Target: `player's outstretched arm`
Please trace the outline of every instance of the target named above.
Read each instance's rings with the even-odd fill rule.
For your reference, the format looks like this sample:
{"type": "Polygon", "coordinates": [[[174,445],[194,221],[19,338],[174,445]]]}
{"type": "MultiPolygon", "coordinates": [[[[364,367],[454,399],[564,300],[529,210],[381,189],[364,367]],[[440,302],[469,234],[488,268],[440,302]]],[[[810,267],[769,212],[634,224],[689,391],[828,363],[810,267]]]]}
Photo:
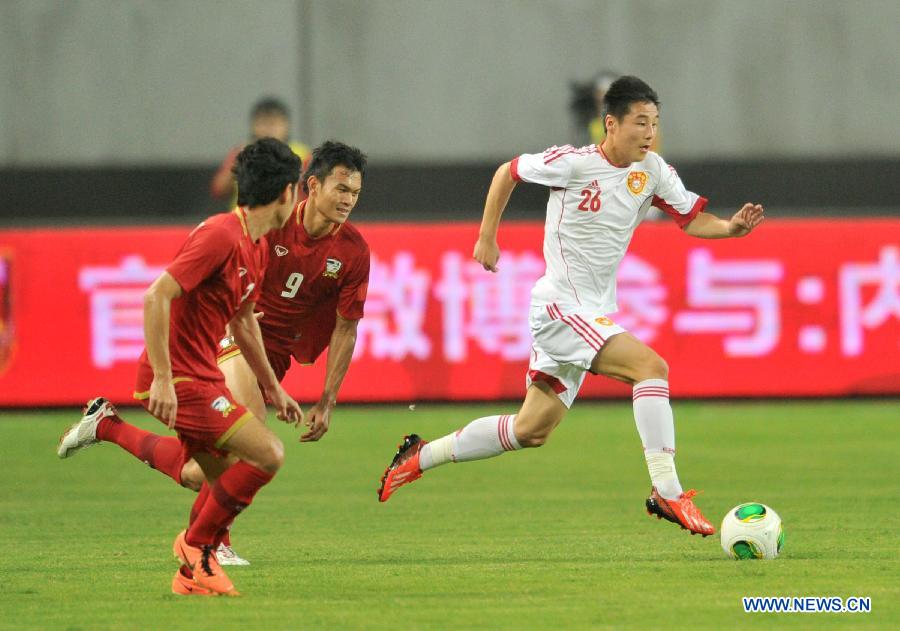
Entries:
{"type": "Polygon", "coordinates": [[[746,236],[764,219],[764,209],[762,205],[747,203],[729,220],[720,219],[709,213],[701,212],[689,223],[685,227],[685,233],[700,238],[714,239],[746,236]]]}
{"type": "Polygon", "coordinates": [[[236,342],[248,364],[259,382],[264,394],[276,409],[278,418],[283,421],[299,424],[303,419],[303,414],[297,402],[286,393],[278,381],[267,359],[257,318],[254,312],[255,303],[245,302],[230,323],[230,328],[236,342]]]}
{"type": "Polygon", "coordinates": [[[506,162],[499,167],[495,173],[487,195],[479,236],[473,252],[473,258],[481,264],[485,270],[496,272],[500,253],[497,241],[497,235],[501,216],[517,183],[511,176],[510,163],[506,162]]]}
{"type": "Polygon", "coordinates": [[[330,340],[328,353],[324,388],[320,399],[307,414],[306,421],[309,431],[300,437],[301,442],[318,441],[329,429],[331,412],[336,404],[339,389],[348,370],[354,350],[357,337],[358,320],[348,320],[337,314],[335,327],[330,340]]]}
{"type": "Polygon", "coordinates": [[[148,412],[166,423],[170,430],[174,427],[177,411],[177,400],[174,387],[169,349],[169,340],[171,301],[180,296],[182,292],[180,285],[168,272],[163,272],[151,285],[144,295],[144,334],[148,357],[154,376],[151,386],[148,402],[148,412]]]}

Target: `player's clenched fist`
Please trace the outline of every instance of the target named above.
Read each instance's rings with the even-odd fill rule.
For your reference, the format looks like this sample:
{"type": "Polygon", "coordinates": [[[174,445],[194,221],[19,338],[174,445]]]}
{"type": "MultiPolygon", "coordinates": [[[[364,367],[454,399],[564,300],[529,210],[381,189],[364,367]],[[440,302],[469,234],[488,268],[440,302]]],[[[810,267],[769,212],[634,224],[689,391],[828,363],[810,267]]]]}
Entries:
{"type": "Polygon", "coordinates": [[[485,270],[494,272],[498,271],[497,265],[500,255],[500,250],[496,240],[479,239],[475,246],[473,253],[473,258],[482,265],[485,270]]]}

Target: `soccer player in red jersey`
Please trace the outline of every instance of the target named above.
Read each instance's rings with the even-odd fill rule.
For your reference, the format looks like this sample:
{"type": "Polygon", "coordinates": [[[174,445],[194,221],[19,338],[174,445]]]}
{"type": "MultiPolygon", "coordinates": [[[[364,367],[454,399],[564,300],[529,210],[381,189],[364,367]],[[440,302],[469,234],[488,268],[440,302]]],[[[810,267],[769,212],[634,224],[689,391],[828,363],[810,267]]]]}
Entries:
{"type": "MultiPolygon", "coordinates": [[[[251,144],[239,154],[235,166],[240,206],[231,212],[211,217],[194,229],[171,264],[146,292],[144,302],[145,351],[140,358],[135,396],[151,414],[177,432],[181,458],[195,458],[209,482],[209,493],[197,495],[187,529],[176,536],[172,551],[183,562],[172,581],[174,593],[208,595],[239,595],[219,564],[213,551],[239,512],[250,504],[258,490],[271,480],[283,462],[283,447],[276,435],[233,397],[217,364],[218,344],[228,325],[254,375],[283,421],[300,422],[303,416],[297,403],[284,391],[267,360],[254,310],[268,257],[265,234],[286,224],[296,200],[300,161],[286,144],[268,137],[251,144]],[[224,457],[229,453],[234,457],[233,464],[224,457]]],[[[79,447],[80,435],[93,433],[96,439],[114,441],[125,425],[112,405],[100,396],[90,402],[83,418],[62,437],[59,449],[79,447]]],[[[143,445],[153,452],[154,444],[143,445]]]]}
{"type": "MultiPolygon", "coordinates": [[[[363,314],[369,275],[369,248],[359,231],[348,220],[360,194],[367,159],[359,150],[330,140],[315,149],[304,176],[303,188],[309,197],[298,204],[285,226],[269,235],[269,263],[257,309],[263,314],[259,322],[269,360],[279,380],[286,374],[293,356],[299,364],[312,364],[328,346],[326,373],[322,396],[305,417],[309,430],[300,441],[316,441],[327,432],[339,389],[349,367],[356,339],[357,325],[363,314]]],[[[235,395],[252,410],[264,411],[264,402],[255,378],[239,348],[229,344],[220,355],[220,366],[235,395]]]]}
{"type": "MultiPolygon", "coordinates": [[[[299,364],[312,364],[328,346],[326,374],[321,397],[305,418],[310,430],[301,437],[302,442],[319,440],[327,431],[339,389],[348,369],[355,344],[358,321],[362,318],[369,273],[369,248],[359,231],[347,220],[358,200],[366,165],[366,157],[359,150],[339,142],[327,142],[315,149],[304,176],[303,188],[309,197],[296,205],[284,226],[268,234],[269,260],[257,305],[261,318],[259,322],[267,356],[279,382],[290,366],[292,355],[299,364]]],[[[115,442],[144,462],[166,474],[185,487],[200,491],[201,496],[210,493],[203,472],[196,461],[184,459],[174,438],[158,436],[122,422],[120,433],[108,438],[85,431],[60,445],[59,457],[67,457],[101,439],[115,442]]],[[[258,418],[265,418],[265,402],[259,383],[237,339],[229,337],[224,340],[219,355],[219,363],[230,392],[258,418]]],[[[249,563],[235,554],[226,533],[217,550],[217,558],[222,565],[245,565],[249,563]]]]}

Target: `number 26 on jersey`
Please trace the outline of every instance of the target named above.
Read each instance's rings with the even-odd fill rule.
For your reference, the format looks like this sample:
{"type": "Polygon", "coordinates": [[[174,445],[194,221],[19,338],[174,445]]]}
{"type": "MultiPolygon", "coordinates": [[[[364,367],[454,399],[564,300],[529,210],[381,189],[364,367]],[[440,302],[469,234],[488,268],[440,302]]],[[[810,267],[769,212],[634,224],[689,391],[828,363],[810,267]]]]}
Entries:
{"type": "Polygon", "coordinates": [[[598,189],[583,189],[580,194],[582,199],[577,208],[582,211],[599,212],[601,205],[601,191],[598,189]]]}

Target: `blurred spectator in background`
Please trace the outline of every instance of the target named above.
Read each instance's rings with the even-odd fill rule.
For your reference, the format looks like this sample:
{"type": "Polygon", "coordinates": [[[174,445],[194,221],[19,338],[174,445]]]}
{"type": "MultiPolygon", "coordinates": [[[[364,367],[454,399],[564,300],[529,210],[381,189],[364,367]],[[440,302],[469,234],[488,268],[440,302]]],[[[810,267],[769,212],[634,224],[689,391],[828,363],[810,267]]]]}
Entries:
{"type": "MultiPolygon", "coordinates": [[[[266,137],[272,137],[288,144],[292,150],[300,159],[302,164],[305,165],[311,153],[310,148],[303,143],[289,140],[290,132],[290,112],[285,103],[275,97],[264,97],[255,103],[250,114],[250,138],[248,143],[266,137]]],[[[236,157],[247,143],[243,143],[232,148],[217,170],[211,181],[210,190],[213,197],[219,200],[231,195],[231,206],[236,204],[236,189],[232,171],[236,157]]]]}
{"type": "MultiPolygon", "coordinates": [[[[601,144],[606,135],[603,117],[603,99],[610,85],[621,75],[610,70],[602,70],[591,81],[571,83],[572,95],[570,106],[574,121],[576,146],[584,146],[590,144],[601,144]]],[[[659,136],[658,133],[651,148],[654,152],[659,152],[659,136]]]]}

